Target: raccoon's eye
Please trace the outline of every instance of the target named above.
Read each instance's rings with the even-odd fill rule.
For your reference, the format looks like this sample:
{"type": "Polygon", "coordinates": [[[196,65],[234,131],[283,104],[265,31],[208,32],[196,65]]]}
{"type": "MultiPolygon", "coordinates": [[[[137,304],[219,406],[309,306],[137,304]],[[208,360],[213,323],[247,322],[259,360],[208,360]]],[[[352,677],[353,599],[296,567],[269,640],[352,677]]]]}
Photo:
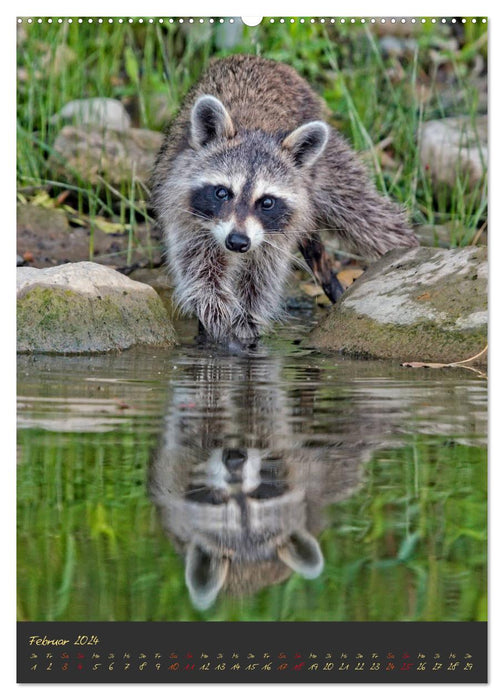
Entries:
{"type": "Polygon", "coordinates": [[[274,198],[272,197],[267,197],[269,196],[262,198],[259,203],[261,208],[266,211],[270,210],[274,207],[276,202],[274,198]]]}
{"type": "Polygon", "coordinates": [[[226,188],[222,186],[217,186],[215,189],[214,193],[216,198],[220,200],[228,200],[230,197],[230,191],[226,188]]]}

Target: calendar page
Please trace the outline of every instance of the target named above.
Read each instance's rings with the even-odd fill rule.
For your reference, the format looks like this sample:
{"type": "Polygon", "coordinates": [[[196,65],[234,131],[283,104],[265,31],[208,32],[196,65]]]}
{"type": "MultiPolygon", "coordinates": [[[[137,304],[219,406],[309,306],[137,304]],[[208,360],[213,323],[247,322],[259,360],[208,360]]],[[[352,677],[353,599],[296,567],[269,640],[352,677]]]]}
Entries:
{"type": "Polygon", "coordinates": [[[22,17],[17,18],[17,683],[487,683],[487,109],[487,19],[483,17],[22,17]]]}

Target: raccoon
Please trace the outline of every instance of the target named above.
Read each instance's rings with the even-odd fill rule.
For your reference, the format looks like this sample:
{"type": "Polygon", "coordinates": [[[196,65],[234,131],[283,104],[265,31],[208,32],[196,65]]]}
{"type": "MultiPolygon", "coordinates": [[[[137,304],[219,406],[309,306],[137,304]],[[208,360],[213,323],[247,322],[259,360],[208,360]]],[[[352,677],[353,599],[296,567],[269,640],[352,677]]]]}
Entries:
{"type": "MultiPolygon", "coordinates": [[[[193,606],[202,610],[209,608],[220,594],[239,598],[285,580],[294,572],[307,580],[321,576],[326,562],[317,538],[326,526],[324,507],[347,499],[362,487],[363,466],[382,437],[388,418],[371,419],[361,412],[361,403],[341,405],[341,414],[334,417],[335,438],[312,440],[314,416],[310,417],[314,396],[310,388],[296,395],[294,404],[282,377],[283,364],[276,358],[263,358],[259,361],[218,356],[202,356],[193,363],[179,368],[180,375],[169,393],[165,422],[149,466],[148,489],[167,536],[184,560],[185,582],[193,606]],[[303,416],[303,431],[299,431],[299,415],[303,416]]],[[[302,369],[306,384],[310,385],[315,368],[302,369]]]]}
{"type": "Polygon", "coordinates": [[[259,337],[280,314],[282,294],[296,251],[300,251],[332,303],[343,293],[321,239],[322,230],[340,239],[345,247],[373,259],[396,247],[418,245],[402,210],[376,191],[363,165],[341,135],[326,123],[327,112],[324,102],[290,66],[252,55],[234,55],[212,63],[197,85],[191,90],[169,128],[155,164],[151,185],[153,206],[164,233],[168,262],[175,285],[175,300],[183,312],[196,313],[202,329],[210,339],[247,341],[259,337]]]}

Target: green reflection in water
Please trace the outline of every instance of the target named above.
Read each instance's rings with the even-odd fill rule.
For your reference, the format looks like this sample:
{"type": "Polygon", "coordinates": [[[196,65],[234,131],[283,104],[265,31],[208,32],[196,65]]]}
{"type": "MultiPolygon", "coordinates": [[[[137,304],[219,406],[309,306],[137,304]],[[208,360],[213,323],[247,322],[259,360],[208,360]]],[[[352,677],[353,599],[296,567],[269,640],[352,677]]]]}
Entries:
{"type": "Polygon", "coordinates": [[[404,447],[377,451],[365,469],[362,488],[346,500],[327,508],[326,526],[318,538],[327,564],[317,580],[306,581],[297,574],[246,599],[221,598],[205,613],[194,610],[185,587],[183,562],[163,533],[154,507],[147,496],[146,469],[156,439],[152,430],[146,431],[130,425],[105,433],[54,433],[34,428],[20,430],[18,477],[18,620],[340,620],[359,621],[486,620],[486,451],[483,447],[469,446],[438,436],[410,435],[404,447]]]}

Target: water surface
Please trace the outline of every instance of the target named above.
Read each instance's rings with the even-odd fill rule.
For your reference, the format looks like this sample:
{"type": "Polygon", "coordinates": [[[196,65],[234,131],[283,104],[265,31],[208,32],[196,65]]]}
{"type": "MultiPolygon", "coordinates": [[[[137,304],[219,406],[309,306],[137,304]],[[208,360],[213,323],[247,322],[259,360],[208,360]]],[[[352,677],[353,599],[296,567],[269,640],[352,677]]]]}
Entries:
{"type": "Polygon", "coordinates": [[[227,356],[192,344],[193,325],[183,326],[184,344],[172,350],[137,348],[120,354],[89,357],[18,357],[18,620],[486,620],[486,379],[466,370],[407,370],[394,363],[350,360],[312,352],[296,344],[303,331],[301,321],[268,340],[254,357],[227,356]]]}

